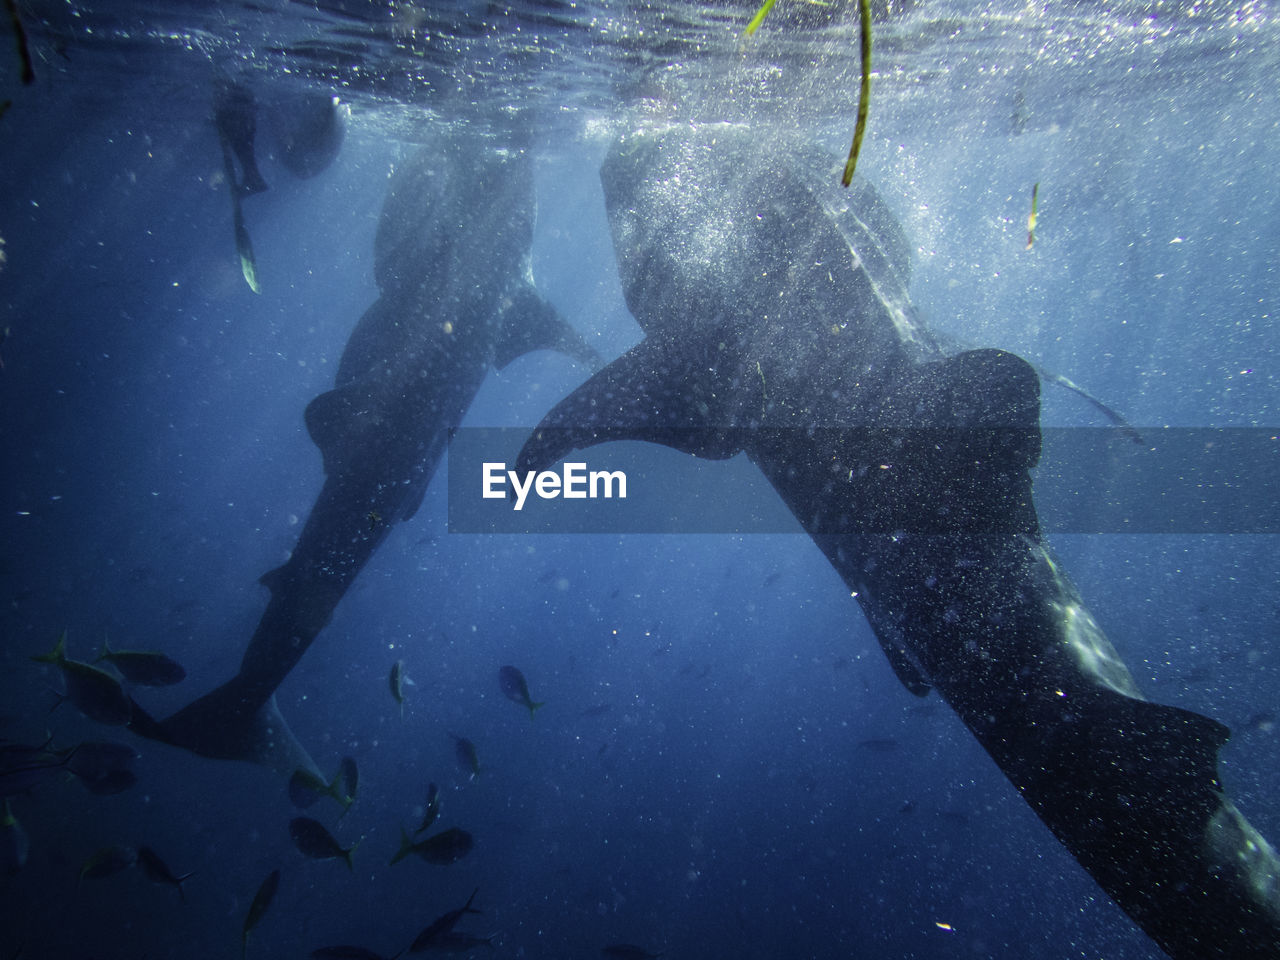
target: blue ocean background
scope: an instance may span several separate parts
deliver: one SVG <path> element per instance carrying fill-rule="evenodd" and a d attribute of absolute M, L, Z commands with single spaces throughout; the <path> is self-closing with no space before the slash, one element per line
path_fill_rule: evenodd
<path fill-rule="evenodd" d="M 32 662 L 66 630 L 70 655 L 92 660 L 102 646 L 163 650 L 187 668 L 183 684 L 134 694 L 162 717 L 231 675 L 266 603 L 258 577 L 287 559 L 324 475 L 301 412 L 329 387 L 352 325 L 376 296 L 371 245 L 390 171 L 441 126 L 527 113 L 539 206 L 532 265 L 538 288 L 607 360 L 641 339 L 622 299 L 596 171 L 645 84 L 657 83 L 694 119 L 747 119 L 767 138 L 800 128 L 841 156 L 851 133 L 857 62 L 829 45 L 853 43 L 853 7 L 842 30 L 778 19 L 790 41 L 744 51 L 736 35 L 752 6 L 722 8 L 707 47 L 657 40 L 547 29 L 571 8 L 435 6 L 438 29 L 495 18 L 494 46 L 508 51 L 509 87 L 436 99 L 387 79 L 415 63 L 378 60 L 385 87 L 282 68 L 315 60 L 262 54 L 281 33 L 385 22 L 380 5 L 222 5 L 221 19 L 194 5 L 19 3 L 36 59 L 36 83 L 22 86 L 12 35 L 0 33 L 0 213 L 0 358 L 0 736 L 29 743 L 125 739 L 140 751 L 134 788 L 105 798 L 60 775 L 11 800 L 31 848 L 25 867 L 0 882 L 0 957 L 37 958 L 233 957 L 258 883 L 280 868 L 280 894 L 247 943 L 249 957 L 302 957 L 324 944 L 357 943 L 389 956 L 479 887 L 468 932 L 493 937 L 493 957 L 591 957 L 620 941 L 672 958 L 1156 958 L 1163 956 L 1051 836 L 941 700 L 913 698 L 896 680 L 847 589 L 805 535 L 450 535 L 443 467 L 417 516 L 394 531 L 278 694 L 282 712 L 326 773 L 348 754 L 360 764 L 359 798 L 343 818 L 334 804 L 313 810 L 354 853 L 354 868 L 304 859 L 288 836 L 293 809 L 281 778 L 257 766 L 208 760 L 99 726 L 57 703 L 58 672 Z M 1280 192 L 1280 46 L 1270 4 L 919 4 L 889 20 L 859 172 L 878 186 L 914 245 L 913 302 L 930 325 L 963 346 L 1001 346 L 1071 378 L 1140 427 L 1280 427 Z M 1050 543 L 1148 696 L 1226 722 L 1223 782 L 1264 836 L 1280 839 L 1280 581 L 1274 535 L 1066 535 Z M 298 182 L 260 153 L 270 191 L 245 202 L 263 293 L 250 292 L 238 266 L 208 91 L 215 69 L 268 89 L 330 89 L 352 107 L 342 153 L 319 177 Z M 529 428 L 589 373 L 567 358 L 540 351 L 490 375 L 465 423 Z M 473 832 L 475 851 L 452 866 L 387 862 L 421 815 L 429 781 L 442 786 L 441 824 Z M 136 869 L 76 883 L 83 861 L 108 844 L 148 845 L 184 874 L 186 902 Z M 1069 391 L 1044 387 L 1045 425 L 1102 426 L 1098 411 Z M 502 696 L 496 674 L 505 663 L 520 667 L 540 708 L 535 718 Z M 475 741 L 482 771 L 473 781 L 456 761 L 451 732 Z M 561 59 L 517 59 L 538 29 Z M 386 680 L 397 659 L 410 679 L 401 711 Z M 1025 249 L 1032 184 L 1040 184 L 1036 242 Z"/>

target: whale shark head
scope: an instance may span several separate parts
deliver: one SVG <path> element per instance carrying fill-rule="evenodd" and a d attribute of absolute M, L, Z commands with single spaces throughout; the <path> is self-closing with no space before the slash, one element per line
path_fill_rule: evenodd
<path fill-rule="evenodd" d="M 468 267 L 475 283 L 488 291 L 495 275 L 525 279 L 536 214 L 533 192 L 533 164 L 528 150 L 492 143 L 476 135 L 443 134 L 396 165 L 384 200 L 374 241 L 375 277 L 384 294 L 406 285 L 417 286 L 459 276 L 459 268 Z"/>
<path fill-rule="evenodd" d="M 758 328 L 765 319 L 822 332 L 836 325 L 857 337 L 862 350 L 911 351 L 928 341 L 909 305 L 910 247 L 895 217 L 872 186 L 860 179 L 849 193 L 838 188 L 838 163 L 808 143 L 764 144 L 747 127 L 731 124 L 653 126 L 616 140 L 601 167 L 601 180 L 624 294 L 630 311 L 648 335 L 671 333 L 686 337 L 697 329 L 721 328 L 729 332 Z"/>

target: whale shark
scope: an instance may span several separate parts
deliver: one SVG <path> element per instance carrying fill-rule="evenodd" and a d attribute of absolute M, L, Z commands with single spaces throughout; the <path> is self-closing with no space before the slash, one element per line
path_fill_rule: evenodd
<path fill-rule="evenodd" d="M 380 295 L 359 320 L 344 349 L 333 388 L 312 400 L 304 412 L 307 430 L 323 456 L 325 480 L 288 562 L 261 577 L 271 597 L 233 678 L 161 722 L 137 707 L 132 726 L 139 733 L 207 756 L 264 763 L 287 775 L 299 767 L 316 770 L 276 708 L 274 693 L 330 619 L 348 588 L 396 524 L 415 516 L 453 429 L 458 426 L 488 373 L 535 349 L 554 349 L 592 365 L 598 356 L 535 289 L 529 262 L 535 218 L 531 156 L 524 150 L 496 148 L 477 135 L 443 134 L 400 165 L 389 184 L 374 241 L 374 268 Z"/>
<path fill-rule="evenodd" d="M 1280 957 L 1280 859 L 1223 791 L 1216 764 L 1229 730 L 1209 717 L 1147 700 L 1039 532 L 1030 471 L 1040 455 L 1039 378 L 1026 360 L 994 348 L 947 353 L 924 327 L 908 300 L 910 245 L 888 206 L 866 181 L 845 192 L 835 186 L 840 163 L 807 146 L 763 142 L 742 125 L 654 126 L 625 134 L 611 146 L 600 172 L 623 294 L 646 339 L 588 379 L 547 414 L 522 448 L 516 470 L 543 470 L 572 452 L 606 441 L 642 439 L 715 460 L 744 454 L 758 467 L 850 589 L 900 680 L 917 696 L 934 690 L 953 709 L 1039 818 L 1116 903 L 1175 960 Z"/>

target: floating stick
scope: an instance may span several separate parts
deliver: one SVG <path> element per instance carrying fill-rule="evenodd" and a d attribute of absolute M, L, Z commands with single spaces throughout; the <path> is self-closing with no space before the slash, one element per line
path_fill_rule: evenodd
<path fill-rule="evenodd" d="M 849 187 L 853 178 L 868 118 L 870 93 L 872 45 L 870 0 L 859 0 L 861 27 L 861 78 L 857 116 L 853 140 L 848 158 L 840 181 L 845 188 Z"/>

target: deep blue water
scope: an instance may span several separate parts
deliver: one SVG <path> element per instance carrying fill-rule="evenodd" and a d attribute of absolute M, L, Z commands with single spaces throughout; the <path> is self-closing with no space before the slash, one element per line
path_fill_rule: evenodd
<path fill-rule="evenodd" d="M 1061 848 L 941 701 L 913 698 L 897 681 L 846 588 L 804 535 L 449 535 L 443 469 L 416 517 L 393 532 L 278 695 L 283 714 L 327 774 L 348 754 L 360 763 L 360 795 L 345 818 L 329 803 L 312 809 L 354 853 L 354 868 L 303 859 L 288 837 L 293 810 L 280 777 L 253 765 L 207 760 L 96 725 L 57 701 L 58 672 L 31 662 L 66 628 L 71 655 L 91 660 L 101 646 L 162 650 L 186 666 L 184 683 L 135 695 L 165 716 L 233 672 L 267 600 L 256 579 L 288 557 L 324 475 L 301 412 L 329 387 L 352 325 L 376 296 L 371 245 L 389 173 L 438 122 L 476 122 L 462 105 L 355 91 L 344 149 L 319 177 L 297 182 L 263 153 L 269 192 L 244 201 L 263 290 L 251 293 L 238 270 L 216 132 L 209 118 L 207 62 L 148 60 L 145 31 L 118 47 L 41 26 L 66 14 L 23 3 L 37 56 L 35 85 L 20 86 L 9 34 L 0 34 L 0 238 L 0 358 L 1 736 L 30 743 L 116 738 L 139 748 L 136 787 L 105 798 L 60 775 L 11 800 L 31 848 L 25 867 L 0 883 L 0 957 L 231 957 L 253 892 L 273 868 L 283 872 L 278 898 L 249 940 L 249 956 L 301 957 L 324 944 L 359 943 L 389 956 L 477 887 L 481 915 L 462 922 L 503 957 L 594 957 L 608 943 L 631 942 L 668 957 L 1155 958 L 1163 955 Z M 1143 428 L 1280 424 L 1280 194 L 1280 60 L 1270 8 L 1214 17 L 1210 33 L 1183 7 L 1115 55 L 1057 59 L 1018 40 L 949 50 L 937 37 L 979 28 L 983 16 L 931 19 L 923 2 L 897 34 L 859 169 L 882 191 L 914 244 L 913 300 L 928 322 L 963 345 L 1000 345 L 1072 378 Z M 1280 592 L 1274 536 L 1062 535 L 1051 544 L 1148 696 L 1218 718 L 1235 731 L 1221 762 L 1225 785 L 1264 835 L 1280 839 L 1279 647 Z M 590 77 L 590 93 L 533 139 L 539 212 L 532 263 L 539 290 L 609 360 L 642 337 L 623 302 L 596 172 L 627 101 Z M 587 376 L 584 367 L 542 351 L 490 376 L 468 413 L 468 425 L 527 427 Z M 441 824 L 472 831 L 476 849 L 453 866 L 389 862 L 401 827 L 417 824 L 429 781 L 443 787 Z M 187 880 L 186 903 L 136 869 L 76 885 L 82 861 L 107 844 L 150 845 Z M 822 101 L 789 120 L 786 91 L 771 91 L 759 135 L 796 123 L 842 153 L 852 108 Z M 1099 425 L 1098 413 L 1072 393 L 1045 387 L 1044 424 Z M 533 721 L 497 687 L 500 665 L 519 665 L 542 708 Z M 1141 7 L 1086 20 L 1101 36 L 1148 23 Z M 483 772 L 473 781 L 457 766 L 450 731 L 475 741 Z M 1015 136 L 1007 105 L 1023 80 L 1032 121 Z M 1024 250 L 1030 185 L 1040 183 L 1038 239 Z M 402 715 L 386 684 L 396 659 L 409 676 Z M 534 114 L 574 85 L 564 66 L 555 93 L 530 92 Z M 1042 13 L 1046 23 L 1083 28 L 1075 5 Z M 277 66 L 244 72 L 261 90 L 283 82 Z M 244 11 L 233 43 L 254 46 Z M 935 71 L 945 79 L 916 96 L 914 84 Z M 405 113 L 422 108 L 422 126 L 405 130 Z M 601 69 L 626 80 L 626 58 Z"/>

